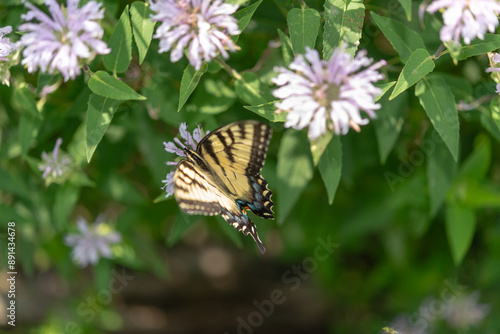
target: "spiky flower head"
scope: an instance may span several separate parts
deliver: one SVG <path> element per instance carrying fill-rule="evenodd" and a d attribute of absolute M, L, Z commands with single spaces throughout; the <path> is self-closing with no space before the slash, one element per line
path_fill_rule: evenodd
<path fill-rule="evenodd" d="M 500 14 L 500 3 L 495 0 L 435 0 L 427 7 L 427 11 L 432 14 L 438 11 L 442 11 L 443 20 L 444 24 L 440 31 L 440 39 L 444 42 L 454 41 L 455 43 L 459 43 L 461 35 L 466 45 L 476 38 L 483 39 L 486 32 L 493 33 L 498 25 L 498 14 Z"/>
<path fill-rule="evenodd" d="M 311 140 L 316 139 L 331 128 L 336 134 L 346 134 L 350 127 L 359 132 L 359 126 L 367 124 L 370 120 L 361 116 L 363 110 L 371 119 L 376 116 L 374 110 L 380 109 L 380 105 L 374 102 L 375 98 L 382 93 L 381 89 L 374 86 L 373 82 L 383 79 L 384 75 L 376 71 L 387 63 L 383 60 L 372 65 L 373 60 L 366 57 L 366 51 L 359 51 L 354 58 L 346 52 L 344 47 L 335 48 L 331 57 L 328 61 L 320 59 L 318 51 L 307 48 L 305 55 L 297 55 L 288 68 L 279 67 L 274 70 L 280 74 L 272 81 L 280 87 L 274 90 L 273 95 L 282 100 L 274 105 L 280 110 L 288 112 L 287 119 L 285 126 L 297 129 L 309 128 L 308 135 Z"/>
<path fill-rule="evenodd" d="M 183 148 L 187 147 L 193 150 L 196 150 L 196 146 L 201 140 L 204 136 L 202 129 L 199 125 L 194 130 L 192 134 L 187 130 L 187 123 L 181 123 L 179 127 L 179 133 L 181 138 L 183 139 L 184 143 L 177 137 L 172 141 L 168 142 L 163 142 L 165 150 L 170 153 L 173 153 L 182 158 L 187 157 L 183 150 Z M 173 179 L 175 169 L 166 175 L 166 179 L 162 181 L 165 185 L 161 188 L 166 190 L 166 197 L 173 195 L 174 190 Z M 169 161 L 165 164 L 175 166 L 179 163 L 176 161 Z"/>
<path fill-rule="evenodd" d="M 81 72 L 82 65 L 88 63 L 94 59 L 97 54 L 108 54 L 110 50 L 102 39 L 104 31 L 98 21 L 104 17 L 104 9 L 101 8 L 101 4 L 95 1 L 90 1 L 78 9 L 79 0 L 67 0 L 67 8 L 58 4 L 56 0 L 44 0 L 50 14 L 47 14 L 29 2 L 24 3 L 29 11 L 21 17 L 26 21 L 18 29 L 24 33 L 19 44 L 24 48 L 22 64 L 27 67 L 28 72 L 32 73 L 39 69 L 43 72 L 51 73 L 60 72 L 63 76 L 65 81 L 76 78 Z"/>
<path fill-rule="evenodd" d="M 171 51 L 170 58 L 172 62 L 180 61 L 186 49 L 189 62 L 197 71 L 201 66 L 203 61 L 209 61 L 214 58 L 220 53 L 225 58 L 229 57 L 227 50 L 234 52 L 238 47 L 229 36 L 241 34 L 236 19 L 232 16 L 239 6 L 225 3 L 221 0 L 150 0 L 151 9 L 154 13 L 152 20 L 161 23 L 154 36 L 159 39 L 160 53 Z"/>
<path fill-rule="evenodd" d="M 121 234 L 117 231 L 111 229 L 111 227 L 103 222 L 103 216 L 99 215 L 93 224 L 89 224 L 84 218 L 80 217 L 77 218 L 77 223 L 78 233 L 72 233 L 68 234 L 64 237 L 64 241 L 67 246 L 72 247 L 72 258 L 74 262 L 81 267 L 85 267 L 89 264 L 95 265 L 101 257 L 108 258 L 112 257 L 111 245 L 121 242 L 122 238 Z"/>

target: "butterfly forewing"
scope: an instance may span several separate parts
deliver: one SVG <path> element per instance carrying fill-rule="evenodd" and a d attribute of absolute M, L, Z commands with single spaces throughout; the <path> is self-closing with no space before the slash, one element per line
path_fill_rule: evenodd
<path fill-rule="evenodd" d="M 182 211 L 190 214 L 213 215 L 218 215 L 221 211 L 221 207 L 219 203 L 219 198 L 213 190 L 214 187 L 211 182 L 210 178 L 192 162 L 188 160 L 183 160 L 178 165 L 174 174 L 174 195 Z"/>

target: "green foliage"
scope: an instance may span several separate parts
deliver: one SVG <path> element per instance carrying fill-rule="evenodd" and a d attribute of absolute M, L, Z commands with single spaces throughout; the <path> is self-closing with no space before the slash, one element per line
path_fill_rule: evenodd
<path fill-rule="evenodd" d="M 158 54 L 158 41 L 152 37 L 159 24 L 152 23 L 150 2 L 104 1 L 104 38 L 112 52 L 83 65 L 82 76 L 64 83 L 59 72 L 29 74 L 20 62 L 11 68 L 10 86 L 0 85 L 0 248 L 5 246 L 8 222 L 16 222 L 17 271 L 29 280 L 48 273 L 65 282 L 58 298 L 69 311 L 63 316 L 56 315 L 61 306 L 51 304 L 33 333 L 64 332 L 68 324 L 75 323 L 82 333 L 119 332 L 127 325 L 112 301 L 87 322 L 78 312 L 81 303 L 107 288 L 116 271 L 124 270 L 137 276 L 160 279 L 162 284 L 192 284 L 187 290 L 178 290 L 178 295 L 201 288 L 192 282 L 205 279 L 220 295 L 244 283 L 250 301 L 279 288 L 287 290 L 286 267 L 317 264 L 300 282 L 322 295 L 317 308 L 324 307 L 322 325 L 331 332 L 377 332 L 400 313 L 420 313 L 420 305 L 430 294 L 439 297 L 445 280 L 453 276 L 471 291 L 480 289 L 493 314 L 498 314 L 500 243 L 499 215 L 500 209 L 500 99 L 495 91 L 496 77 L 484 71 L 488 65 L 486 53 L 500 49 L 500 34 L 489 34 L 466 43 L 447 43 L 440 47 L 441 13 L 417 15 L 421 2 L 405 0 L 395 2 L 350 0 L 300 1 L 231 1 L 241 6 L 235 14 L 241 34 L 230 38 L 239 45 L 226 59 L 220 56 L 196 70 L 184 58 L 172 64 L 169 53 Z M 166 198 L 162 181 L 174 167 L 164 163 L 181 159 L 165 151 L 161 143 L 172 141 L 184 121 L 191 132 L 199 123 L 206 132 L 233 121 L 255 118 L 273 127 L 273 135 L 262 173 L 269 183 L 277 222 L 250 214 L 268 251 L 262 258 L 250 237 L 236 231 L 220 217 L 191 216 L 181 212 L 174 198 Z M 375 98 L 380 107 L 368 124 L 343 136 L 334 134 L 330 123 L 325 134 L 311 141 L 306 130 L 288 128 L 286 111 L 277 110 L 273 80 L 276 67 L 286 67 L 308 47 L 319 51 L 327 60 L 341 44 L 351 56 L 364 49 L 369 57 L 388 61 L 380 71 L 386 78 L 375 83 L 383 92 Z M 65 235 L 77 232 L 77 216 L 92 221 L 103 212 L 106 227 L 118 231 L 123 239 L 111 248 L 112 257 L 83 270 L 71 262 L 71 248 L 65 244 Z M 59 153 L 72 159 L 68 173 L 54 183 L 42 178 L 43 151 L 51 155 L 58 137 L 63 140 Z M 230 275 L 218 277 L 205 274 L 201 265 L 208 251 L 216 249 L 229 258 Z M 21 23 L 21 1 L 11 0 L 0 4 L 0 27 Z M 324 261 L 317 260 L 319 240 L 333 240 L 339 247 Z M 459 329 L 464 333 L 487 332 L 485 327 L 500 328 L 499 320 L 488 318 L 485 326 Z M 291 305 L 302 297 L 297 294 L 286 300 Z M 295 324 L 294 314 L 281 317 Z M 445 327 L 443 334 L 459 330 Z M 17 42 L 19 34 L 8 35 Z"/>

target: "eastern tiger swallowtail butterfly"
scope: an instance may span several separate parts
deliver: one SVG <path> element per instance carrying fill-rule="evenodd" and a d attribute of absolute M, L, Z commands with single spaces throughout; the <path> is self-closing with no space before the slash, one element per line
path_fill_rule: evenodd
<path fill-rule="evenodd" d="M 247 215 L 246 210 L 250 210 L 259 216 L 268 219 L 274 219 L 272 208 L 274 204 L 271 198 L 272 193 L 268 188 L 268 184 L 260 174 L 266 155 L 272 132 L 271 128 L 266 124 L 252 120 L 247 120 L 228 124 L 210 133 L 199 142 L 195 151 L 187 147 L 183 148 L 186 158 L 179 162 L 173 176 L 174 194 L 181 210 L 189 214 L 212 215 L 221 214 L 224 219 L 237 230 L 252 236 L 263 254 L 265 249 L 257 233 L 256 227 Z"/>

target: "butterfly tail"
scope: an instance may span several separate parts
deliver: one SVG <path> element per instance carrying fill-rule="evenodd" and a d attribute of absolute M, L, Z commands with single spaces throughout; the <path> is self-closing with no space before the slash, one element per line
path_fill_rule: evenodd
<path fill-rule="evenodd" d="M 258 247 L 263 255 L 266 251 L 266 250 L 258 235 L 256 227 L 246 214 L 243 213 L 235 215 L 227 210 L 223 209 L 221 213 L 222 217 L 231 225 L 238 231 L 242 231 L 243 234 L 246 235 L 250 234 L 256 243 Z"/>

